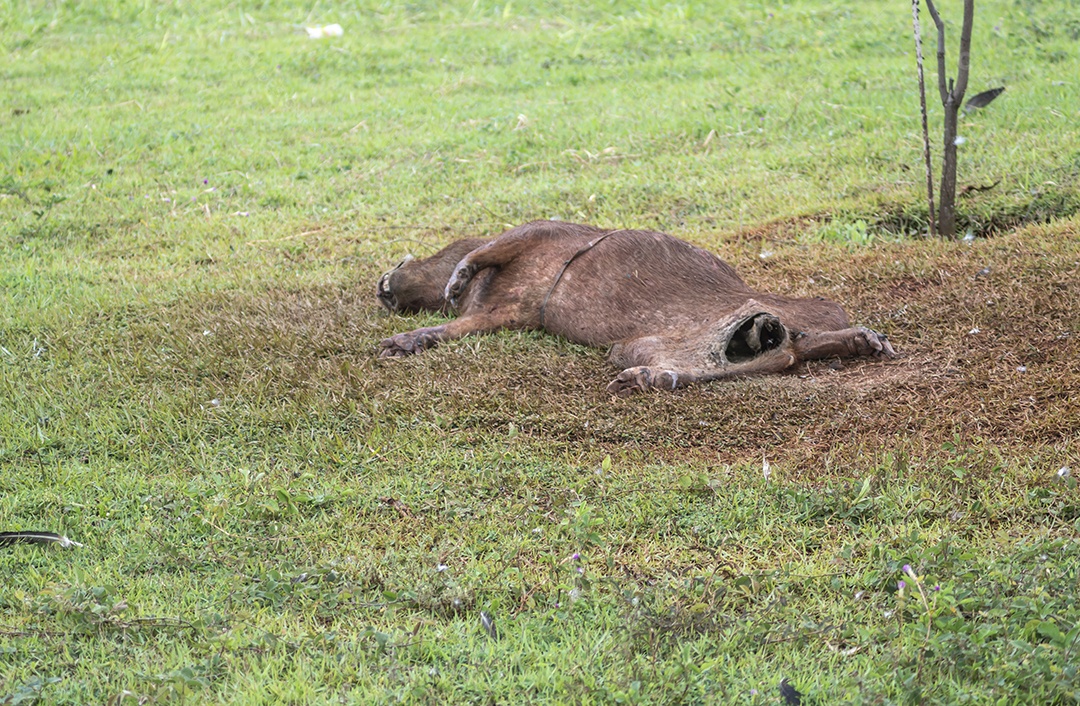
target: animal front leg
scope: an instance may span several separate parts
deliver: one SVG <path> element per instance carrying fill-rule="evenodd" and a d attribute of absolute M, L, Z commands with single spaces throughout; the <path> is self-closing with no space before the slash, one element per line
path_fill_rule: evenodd
<path fill-rule="evenodd" d="M 796 335 L 793 342 L 795 355 L 800 360 L 811 360 L 838 357 L 848 357 L 871 356 L 881 358 L 892 358 L 897 355 L 886 335 L 861 327 L 855 327 L 833 331 L 806 332 Z"/>
<path fill-rule="evenodd" d="M 451 340 L 473 334 L 490 332 L 502 327 L 504 322 L 485 315 L 478 314 L 455 319 L 441 326 L 419 328 L 412 331 L 397 334 L 380 342 L 380 357 L 402 357 L 414 354 L 435 346 L 444 341 Z"/>

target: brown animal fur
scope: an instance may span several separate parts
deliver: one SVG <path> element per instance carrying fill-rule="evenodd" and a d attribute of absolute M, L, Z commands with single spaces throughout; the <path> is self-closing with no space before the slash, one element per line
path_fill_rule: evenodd
<path fill-rule="evenodd" d="M 673 389 L 698 381 L 777 372 L 804 360 L 856 356 L 892 357 L 896 354 L 885 336 L 850 324 L 840 305 L 821 299 L 795 299 L 755 291 L 746 285 L 730 266 L 711 253 L 665 234 L 632 230 L 604 231 L 589 226 L 540 220 L 513 229 L 491 240 L 475 239 L 459 241 L 425 260 L 403 262 L 380 279 L 376 295 L 390 311 L 457 310 L 459 317 L 443 325 L 398 334 L 381 342 L 381 357 L 406 356 L 454 338 L 506 328 L 541 329 L 588 346 L 611 346 L 610 360 L 623 371 L 607 386 L 610 392 L 621 395 L 650 388 Z"/>

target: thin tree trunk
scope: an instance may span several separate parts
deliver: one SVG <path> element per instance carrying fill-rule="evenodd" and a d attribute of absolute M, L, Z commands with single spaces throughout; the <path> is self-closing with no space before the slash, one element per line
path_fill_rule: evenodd
<path fill-rule="evenodd" d="M 928 232 L 930 237 L 936 236 L 934 195 L 933 190 L 933 175 L 930 145 L 928 133 L 928 123 L 921 32 L 921 26 L 919 20 L 919 0 L 913 0 L 912 4 L 913 24 L 916 50 L 920 103 L 924 157 L 926 172 L 926 183 L 928 203 Z"/>
<path fill-rule="evenodd" d="M 956 232 L 955 225 L 956 221 L 955 208 L 957 153 L 958 107 L 953 103 L 951 95 L 945 104 L 944 117 L 944 138 L 940 195 L 940 206 L 938 222 L 938 230 L 941 235 L 948 238 L 954 237 Z"/>

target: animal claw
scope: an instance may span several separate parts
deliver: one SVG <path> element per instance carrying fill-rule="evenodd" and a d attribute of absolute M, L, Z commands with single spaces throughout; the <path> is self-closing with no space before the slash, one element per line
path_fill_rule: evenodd
<path fill-rule="evenodd" d="M 647 390 L 650 386 L 650 374 L 648 368 L 642 367 L 636 367 L 624 370 L 617 375 L 615 379 L 611 381 L 607 387 L 607 391 L 611 394 L 621 397 L 625 397 L 638 391 Z"/>
<path fill-rule="evenodd" d="M 386 339 L 380 342 L 381 349 L 379 353 L 379 358 L 396 358 L 405 357 L 416 353 L 417 349 L 415 344 L 415 340 L 407 334 L 398 334 L 394 336 Z"/>
<path fill-rule="evenodd" d="M 677 389 L 679 377 L 677 371 L 652 369 L 645 366 L 638 366 L 623 370 L 606 388 L 609 393 L 617 396 L 624 397 L 639 391 L 645 391 L 653 388 L 671 390 Z"/>
<path fill-rule="evenodd" d="M 869 354 L 877 358 L 892 358 L 896 357 L 896 352 L 889 341 L 888 337 L 870 329 L 862 328 L 863 338 L 870 349 Z"/>
<path fill-rule="evenodd" d="M 418 353 L 437 344 L 443 327 L 430 327 L 397 334 L 380 342 L 381 350 L 378 357 L 402 357 Z"/>
<path fill-rule="evenodd" d="M 379 353 L 379 358 L 393 358 L 404 357 L 410 354 L 410 352 L 398 346 L 390 339 L 387 339 L 381 342 L 381 349 Z"/>

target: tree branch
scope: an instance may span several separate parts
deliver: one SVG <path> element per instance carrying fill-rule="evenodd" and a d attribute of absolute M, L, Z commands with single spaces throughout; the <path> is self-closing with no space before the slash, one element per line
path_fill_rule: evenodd
<path fill-rule="evenodd" d="M 930 237 L 935 237 L 936 233 L 934 197 L 933 192 L 933 176 L 930 147 L 928 132 L 928 124 L 921 35 L 921 27 L 919 19 L 919 0 L 912 0 L 912 6 L 913 24 L 916 52 L 920 101 L 924 158 L 926 169 L 926 181 L 928 201 L 928 231 Z"/>
<path fill-rule="evenodd" d="M 945 26 L 932 0 L 926 0 L 928 9 L 937 29 L 938 37 L 937 53 L 938 73 L 938 83 L 942 104 L 945 105 L 948 100 L 949 92 L 946 88 L 945 42 Z"/>
<path fill-rule="evenodd" d="M 958 72 L 955 85 L 951 92 L 954 103 L 959 106 L 961 103 L 967 87 L 970 62 L 970 53 L 974 8 L 974 0 L 964 0 L 964 12 L 958 64 Z"/>

